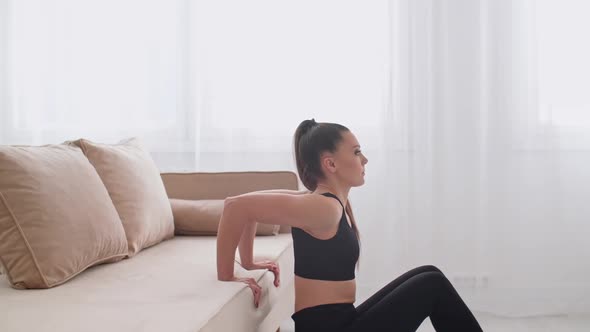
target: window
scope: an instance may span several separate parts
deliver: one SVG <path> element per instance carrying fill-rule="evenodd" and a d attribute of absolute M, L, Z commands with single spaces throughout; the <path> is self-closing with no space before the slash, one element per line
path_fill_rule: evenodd
<path fill-rule="evenodd" d="M 80 135 L 102 139 L 119 139 L 127 135 L 150 135 L 168 139 L 186 131 L 185 83 L 186 61 L 186 1 L 153 1 L 129 0 L 123 1 L 19 0 L 9 2 L 6 45 L 9 72 L 7 78 L 9 105 L 7 113 L 9 138 L 18 141 L 18 137 L 30 137 L 33 132 L 37 143 L 54 143 Z"/>
<path fill-rule="evenodd" d="M 200 4 L 196 19 L 197 67 L 200 93 L 203 99 L 201 118 L 202 134 L 211 142 L 208 147 L 216 149 L 214 140 L 224 139 L 240 149 L 255 148 L 267 149 L 272 146 L 290 148 L 290 139 L 298 123 L 305 119 L 315 118 L 318 122 L 339 122 L 358 132 L 374 133 L 380 126 L 386 86 L 388 57 L 387 2 L 363 4 L 332 1 L 313 3 L 312 7 L 279 2 L 232 2 L 232 10 L 228 10 L 226 3 L 214 1 Z"/>

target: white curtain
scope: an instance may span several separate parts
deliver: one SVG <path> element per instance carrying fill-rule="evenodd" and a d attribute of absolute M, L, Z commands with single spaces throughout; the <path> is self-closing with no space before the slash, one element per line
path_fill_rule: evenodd
<path fill-rule="evenodd" d="M 186 96 L 187 26 L 187 1 L 142 0 L 108 1 L 80 0 L 30 0 L 16 1 L 2 0 L 0 14 L 2 38 L 2 78 L 3 96 L 2 107 L 3 139 L 11 144 L 38 144 L 57 143 L 80 137 L 111 142 L 133 135 L 141 135 L 152 148 L 168 149 L 172 143 L 175 148 L 187 143 L 185 126 L 187 113 Z"/>
<path fill-rule="evenodd" d="M 388 157 L 378 181 L 388 183 L 382 191 L 381 212 L 369 218 L 372 252 L 384 252 L 369 263 L 376 269 L 372 277 L 383 283 L 389 276 L 376 267 L 386 262 L 396 273 L 420 264 L 434 263 L 443 269 L 476 309 L 502 315 L 519 316 L 587 311 L 590 306 L 590 246 L 586 241 L 590 228 L 587 222 L 589 211 L 586 202 L 590 188 L 590 146 L 584 138 L 590 131 L 590 126 L 569 127 L 544 121 L 542 106 L 551 102 L 555 113 L 581 122 L 588 113 L 587 94 L 565 99 L 538 88 L 550 80 L 538 75 L 541 68 L 560 72 L 562 65 L 572 57 L 555 58 L 545 64 L 537 59 L 548 56 L 542 47 L 556 47 L 543 40 L 543 29 L 555 29 L 548 12 L 574 19 L 578 29 L 557 28 L 568 33 L 559 38 L 574 38 L 576 46 L 585 50 L 583 39 L 575 39 L 590 27 L 575 11 L 584 12 L 586 4 L 570 1 L 566 4 L 549 1 L 536 5 L 534 1 L 413 0 L 392 2 L 392 87 L 391 126 L 397 118 L 404 124 L 406 149 L 394 149 L 388 143 L 399 138 L 393 130 L 382 148 Z M 575 92 L 579 88 L 571 81 L 560 80 L 561 91 Z M 582 111 L 566 114 L 561 108 L 572 104 Z M 588 63 L 577 61 L 580 73 L 588 72 Z M 579 133 L 575 140 L 564 140 L 572 132 Z M 387 260 L 394 253 L 396 260 Z"/>
<path fill-rule="evenodd" d="M 353 1 L 299 1 L 295 3 L 284 3 L 267 0 L 246 1 L 223 0 L 219 1 L 197 1 L 191 3 L 191 49 L 193 88 L 193 103 L 198 114 L 197 130 L 200 148 L 196 157 L 196 166 L 202 170 L 294 169 L 291 140 L 296 127 L 304 119 L 314 118 L 318 121 L 340 122 L 348 126 L 364 139 L 366 148 L 376 149 L 381 135 L 385 103 L 389 93 L 385 84 L 388 77 L 387 41 L 387 2 L 379 1 L 363 4 Z"/>
<path fill-rule="evenodd" d="M 110 142 L 132 135 L 144 137 L 162 171 L 294 170 L 291 141 L 296 125 L 304 119 L 343 123 L 356 134 L 368 159 L 366 184 L 350 192 L 362 236 L 361 270 L 358 274 L 359 302 L 408 269 L 425 264 L 435 264 L 445 272 L 473 310 L 515 316 L 587 312 L 590 307 L 590 246 L 586 244 L 590 211 L 585 199 L 590 196 L 590 144 L 583 76 L 589 66 L 578 60 L 578 70 L 569 70 L 569 79 L 557 85 L 555 65 L 573 60 L 546 51 L 558 38 L 548 38 L 545 30 L 556 14 L 576 13 L 576 2 L 487 0 L 449 0 L 303 1 L 289 3 L 266 0 L 166 1 L 64 1 L 0 0 L 0 64 L 1 144 L 46 144 L 81 137 Z M 584 43 L 582 19 L 572 30 L 562 29 L 574 51 Z M 574 75 L 583 81 L 569 81 Z"/>

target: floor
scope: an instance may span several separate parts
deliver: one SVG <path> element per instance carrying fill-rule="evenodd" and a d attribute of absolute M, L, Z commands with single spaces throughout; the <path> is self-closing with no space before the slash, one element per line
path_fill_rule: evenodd
<path fill-rule="evenodd" d="M 550 316 L 526 318 L 511 318 L 497 317 L 489 314 L 473 312 L 485 332 L 564 332 L 590 332 L 590 315 L 586 316 Z M 416 332 L 433 332 L 435 331 L 428 317 Z M 293 322 L 290 318 L 281 325 L 280 332 L 294 332 Z"/>

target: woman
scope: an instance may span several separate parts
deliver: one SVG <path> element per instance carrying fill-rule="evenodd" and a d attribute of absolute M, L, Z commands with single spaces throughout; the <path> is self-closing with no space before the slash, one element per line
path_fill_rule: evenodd
<path fill-rule="evenodd" d="M 295 312 L 292 316 L 296 331 L 391 331 L 399 332 L 416 331 L 426 317 L 430 317 L 435 331 L 483 331 L 474 316 L 444 274 L 435 266 L 422 266 L 409 271 L 394 280 L 357 307 L 353 305 L 356 299 L 355 268 L 359 255 L 359 238 L 356 224 L 348 197 L 350 189 L 364 184 L 365 165 L 368 161 L 361 151 L 356 137 L 344 126 L 332 123 L 316 123 L 314 119 L 303 121 L 296 130 L 294 137 L 295 158 L 299 176 L 305 187 L 311 191 L 304 195 L 300 192 L 279 190 L 250 193 L 226 199 L 218 231 L 217 252 L 218 280 L 245 282 L 253 290 L 256 307 L 262 291 L 253 278 L 236 278 L 233 271 L 235 250 L 239 246 L 243 266 L 247 269 L 268 269 L 275 274 L 275 286 L 279 286 L 280 269 L 274 262 L 252 262 L 252 249 L 256 222 L 292 226 L 295 263 Z"/>

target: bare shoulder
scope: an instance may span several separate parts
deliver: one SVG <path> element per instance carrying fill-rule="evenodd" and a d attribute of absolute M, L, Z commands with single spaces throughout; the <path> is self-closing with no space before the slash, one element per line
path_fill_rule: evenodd
<path fill-rule="evenodd" d="M 309 230 L 320 230 L 333 229 L 334 224 L 338 222 L 342 213 L 342 208 L 336 200 L 322 195 L 310 193 L 310 194 L 295 195 L 280 193 L 265 193 L 256 192 L 232 197 L 226 199 L 226 206 L 231 205 L 249 219 L 260 223 L 280 225 L 287 225 Z"/>

